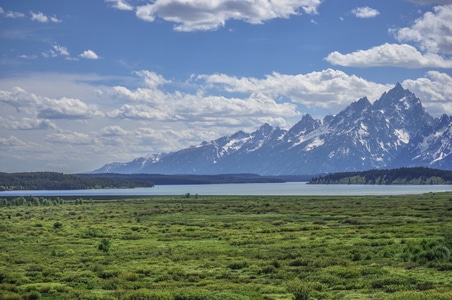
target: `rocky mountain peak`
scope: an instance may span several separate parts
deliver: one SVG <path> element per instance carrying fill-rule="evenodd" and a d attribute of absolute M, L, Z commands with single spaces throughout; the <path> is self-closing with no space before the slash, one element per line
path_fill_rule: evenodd
<path fill-rule="evenodd" d="M 407 109 L 413 105 L 418 106 L 422 106 L 420 101 L 412 92 L 407 89 L 404 89 L 400 83 L 397 83 L 396 86 L 387 92 L 383 93 L 379 99 L 374 102 L 373 107 L 375 109 L 391 109 L 395 107 L 399 106 L 399 108 L 404 108 L 398 105 L 402 104 L 401 103 L 405 105 L 405 109 Z"/>
<path fill-rule="evenodd" d="M 320 121 L 307 114 L 288 131 L 283 130 L 266 123 L 250 134 L 240 131 L 230 136 L 225 136 L 210 142 L 162 155 L 136 159 L 128 163 L 115 163 L 109 164 L 94 172 L 181 174 L 194 174 L 255 173 L 265 175 L 315 174 L 331 172 L 367 170 L 377 168 L 387 168 L 415 166 L 436 167 L 452 170 L 452 117 L 445 115 L 435 119 L 425 111 L 419 98 L 398 83 L 372 104 L 364 97 L 352 103 L 336 115 L 329 115 Z"/>
<path fill-rule="evenodd" d="M 304 133 L 312 131 L 316 129 L 320 126 L 320 122 L 319 121 L 314 119 L 311 115 L 307 114 L 305 114 L 300 121 L 293 126 L 289 131 L 289 132 L 296 133 Z"/>

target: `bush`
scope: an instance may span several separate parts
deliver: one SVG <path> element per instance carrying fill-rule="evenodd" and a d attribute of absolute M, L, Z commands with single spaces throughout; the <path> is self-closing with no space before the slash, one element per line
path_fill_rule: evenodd
<path fill-rule="evenodd" d="M 428 250 L 425 254 L 426 259 L 429 261 L 442 262 L 446 262 L 449 260 L 450 256 L 450 250 L 445 246 L 435 246 L 434 248 L 429 251 Z"/>
<path fill-rule="evenodd" d="M 172 300 L 174 299 L 171 293 L 167 291 L 153 291 L 146 289 L 138 289 L 140 290 L 133 291 L 128 294 L 124 297 L 124 299 L 129 300 Z"/>
<path fill-rule="evenodd" d="M 443 263 L 448 263 L 451 257 L 449 248 L 444 244 L 447 244 L 447 241 L 439 240 L 422 240 L 419 245 L 408 244 L 404 250 L 400 257 L 402 261 L 409 262 L 411 261 L 420 264 L 426 264 L 430 262 Z"/>
<path fill-rule="evenodd" d="M 313 291 L 313 287 L 311 283 L 309 282 L 304 282 L 298 279 L 296 279 L 289 283 L 288 287 L 288 291 L 292 293 L 293 295 L 293 299 L 296 300 L 307 300 L 311 299 L 311 295 Z"/>
<path fill-rule="evenodd" d="M 110 250 L 111 246 L 111 242 L 109 240 L 104 238 L 98 246 L 98 249 L 106 253 L 108 253 Z"/>
<path fill-rule="evenodd" d="M 245 261 L 241 262 L 234 262 L 229 264 L 228 267 L 233 270 L 243 269 L 244 268 L 248 267 L 248 263 Z"/>
<path fill-rule="evenodd" d="M 54 223 L 53 226 L 56 230 L 57 229 L 62 228 L 63 224 L 60 222 L 58 221 Z"/>
<path fill-rule="evenodd" d="M 31 291 L 31 292 L 26 295 L 25 295 L 24 299 L 29 300 L 36 300 L 41 299 L 41 294 L 37 291 Z"/>

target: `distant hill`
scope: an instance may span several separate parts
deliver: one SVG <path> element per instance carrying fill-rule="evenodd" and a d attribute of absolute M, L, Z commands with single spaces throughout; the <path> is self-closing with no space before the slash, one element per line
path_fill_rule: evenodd
<path fill-rule="evenodd" d="M 373 170 L 357 172 L 346 172 L 334 173 L 322 176 L 312 178 L 308 183 L 311 184 L 378 184 L 382 185 L 397 184 L 419 184 L 423 185 L 430 184 L 452 184 L 452 171 L 447 171 L 421 167 L 417 167 L 415 168 L 401 168 L 389 170 Z"/>

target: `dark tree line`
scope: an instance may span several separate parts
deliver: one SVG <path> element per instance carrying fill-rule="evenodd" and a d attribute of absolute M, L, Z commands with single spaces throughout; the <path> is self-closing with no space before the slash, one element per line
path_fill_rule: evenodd
<path fill-rule="evenodd" d="M 402 168 L 387 170 L 372 170 L 356 172 L 342 172 L 329 174 L 312 178 L 309 183 L 314 184 L 452 184 L 452 171 L 448 171 L 421 167 L 416 167 L 412 168 Z"/>
<path fill-rule="evenodd" d="M 136 182 L 129 180 L 111 178 L 99 176 L 85 177 L 75 175 L 52 172 L 24 172 L 22 173 L 0 173 L 0 190 L 63 190 L 86 189 L 119 188 L 152 187 L 153 183 L 149 181 L 142 181 Z"/>

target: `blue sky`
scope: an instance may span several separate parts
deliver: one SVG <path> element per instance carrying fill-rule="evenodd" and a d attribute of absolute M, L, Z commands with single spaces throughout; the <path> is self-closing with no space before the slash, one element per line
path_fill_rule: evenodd
<path fill-rule="evenodd" d="M 287 129 L 308 113 L 317 118 L 336 113 L 365 95 L 372 101 L 399 82 L 418 96 L 429 113 L 436 117 L 452 111 L 452 0 L 279 0 L 92 0 L 64 1 L 58 0 L 24 1 L 0 0 L 0 171 L 56 171 L 70 173 L 90 171 L 112 161 L 126 161 L 151 153 L 173 151 L 243 130 L 252 132 L 265 122 Z"/>

